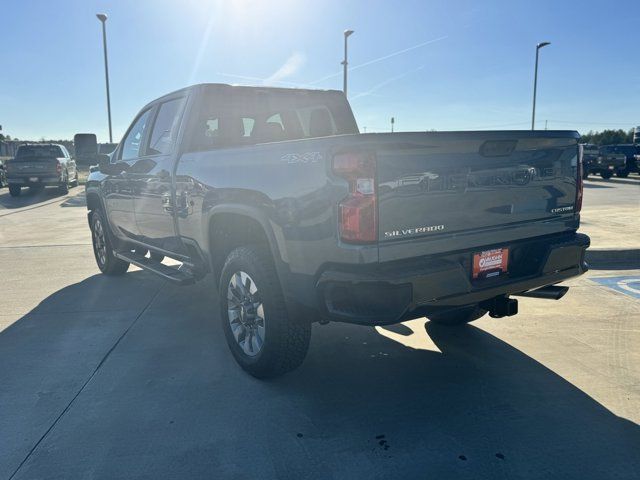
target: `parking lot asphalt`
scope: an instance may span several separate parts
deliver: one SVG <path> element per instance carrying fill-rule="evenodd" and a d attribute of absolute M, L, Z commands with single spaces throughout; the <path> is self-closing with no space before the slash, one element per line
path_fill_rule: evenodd
<path fill-rule="evenodd" d="M 570 292 L 559 302 L 520 298 L 520 315 L 505 319 L 484 318 L 464 328 L 443 328 L 421 319 L 380 329 L 336 324 L 314 325 L 310 353 L 300 369 L 275 381 L 261 382 L 241 372 L 228 352 L 219 322 L 215 291 L 210 280 L 188 287 L 174 286 L 135 268 L 120 279 L 101 276 L 94 263 L 81 187 L 63 198 L 49 191 L 13 199 L 0 189 L 0 474 L 0 478 L 324 478 L 638 478 L 640 466 L 640 304 L 640 270 L 594 270 L 569 282 Z M 586 214 L 598 200 L 638 193 L 634 183 L 617 183 L 614 187 L 585 189 Z"/>

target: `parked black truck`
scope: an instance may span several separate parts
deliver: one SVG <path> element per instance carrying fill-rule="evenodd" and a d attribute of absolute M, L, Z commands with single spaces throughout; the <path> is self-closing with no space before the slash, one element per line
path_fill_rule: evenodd
<path fill-rule="evenodd" d="M 222 324 L 232 354 L 242 367 L 256 377 L 276 376 L 297 367 L 305 358 L 313 322 L 341 321 L 366 325 L 390 324 L 426 315 L 433 322 L 454 325 L 472 321 L 488 312 L 496 318 L 517 313 L 516 295 L 558 299 L 567 291 L 557 283 L 585 272 L 584 253 L 590 238 L 577 232 L 582 198 L 581 156 L 576 131 L 514 131 L 360 134 L 349 104 L 341 92 L 284 89 L 207 84 L 186 88 L 155 100 L 142 109 L 111 156 L 100 156 L 99 168 L 89 175 L 86 191 L 94 252 L 100 271 L 111 275 L 124 274 L 131 263 L 180 284 L 189 284 L 212 273 L 217 283 Z M 161 263 L 163 256 L 180 261 L 180 268 Z"/>
<path fill-rule="evenodd" d="M 583 178 L 587 179 L 590 174 L 598 174 L 604 179 L 609 179 L 617 172 L 619 172 L 625 168 L 626 158 L 624 154 L 617 153 L 612 150 L 611 146 L 605 146 L 601 147 L 591 144 L 583 144 Z"/>

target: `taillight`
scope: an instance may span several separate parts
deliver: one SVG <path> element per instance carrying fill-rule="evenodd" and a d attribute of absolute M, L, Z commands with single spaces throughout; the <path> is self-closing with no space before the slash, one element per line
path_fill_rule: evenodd
<path fill-rule="evenodd" d="M 59 160 L 56 160 L 56 170 L 58 174 L 61 174 L 62 170 L 62 166 Z"/>
<path fill-rule="evenodd" d="M 576 172 L 577 170 L 576 189 L 576 196 L 574 209 L 574 213 L 578 213 L 581 211 L 583 198 L 583 146 L 579 144 L 578 148 L 577 165 Z"/>
<path fill-rule="evenodd" d="M 337 154 L 333 160 L 333 170 L 335 174 L 349 181 L 349 195 L 340 202 L 338 210 L 340 237 L 343 241 L 353 243 L 368 243 L 377 241 L 377 208 L 375 182 L 376 174 L 376 160 L 374 154 L 363 152 Z"/>

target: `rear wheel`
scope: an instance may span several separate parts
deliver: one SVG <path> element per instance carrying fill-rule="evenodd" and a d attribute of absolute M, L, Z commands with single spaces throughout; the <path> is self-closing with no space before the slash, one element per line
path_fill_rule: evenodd
<path fill-rule="evenodd" d="M 101 211 L 96 209 L 91 215 L 91 228 L 93 249 L 97 264 L 102 273 L 109 275 L 120 275 L 125 273 L 129 267 L 129 263 L 115 257 L 110 237 L 109 238 L 108 226 Z"/>
<path fill-rule="evenodd" d="M 623 170 L 619 170 L 616 172 L 616 176 L 620 178 L 627 178 L 629 174 L 629 171 L 626 169 L 621 169 Z"/>
<path fill-rule="evenodd" d="M 58 185 L 58 190 L 60 194 L 64 194 L 64 195 L 68 194 L 69 190 L 68 173 L 65 173 L 62 183 Z"/>
<path fill-rule="evenodd" d="M 20 185 L 13 184 L 9 184 L 9 189 L 10 195 L 14 197 L 18 197 L 19 196 L 21 192 L 21 188 Z"/>
<path fill-rule="evenodd" d="M 234 249 L 228 256 L 222 271 L 219 287 L 221 321 L 228 345 L 237 363 L 252 376 L 259 378 L 267 378 L 279 376 L 298 367 L 303 362 L 308 349 L 311 331 L 311 322 L 304 320 L 291 319 L 288 315 L 284 299 L 272 259 L 265 249 L 255 246 L 245 246 Z"/>
<path fill-rule="evenodd" d="M 478 319 L 485 315 L 488 312 L 477 305 L 468 305 L 437 313 L 428 316 L 429 320 L 435 323 L 444 325 L 453 326 L 465 324 Z"/>
<path fill-rule="evenodd" d="M 613 175 L 614 174 L 610 171 L 607 170 L 605 171 L 600 172 L 601 177 L 604 179 L 610 179 Z"/>

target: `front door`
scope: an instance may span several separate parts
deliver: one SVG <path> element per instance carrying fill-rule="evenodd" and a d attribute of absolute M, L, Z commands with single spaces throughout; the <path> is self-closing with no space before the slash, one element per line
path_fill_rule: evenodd
<path fill-rule="evenodd" d="M 149 108 L 138 115 L 130 127 L 121 143 L 112 158 L 112 163 L 121 164 L 121 173 L 109 175 L 104 184 L 104 194 L 108 218 L 114 233 L 120 237 L 136 239 L 139 233 L 134 211 L 133 193 L 128 171 L 133 167 L 143 153 L 143 146 L 152 110 Z"/>

